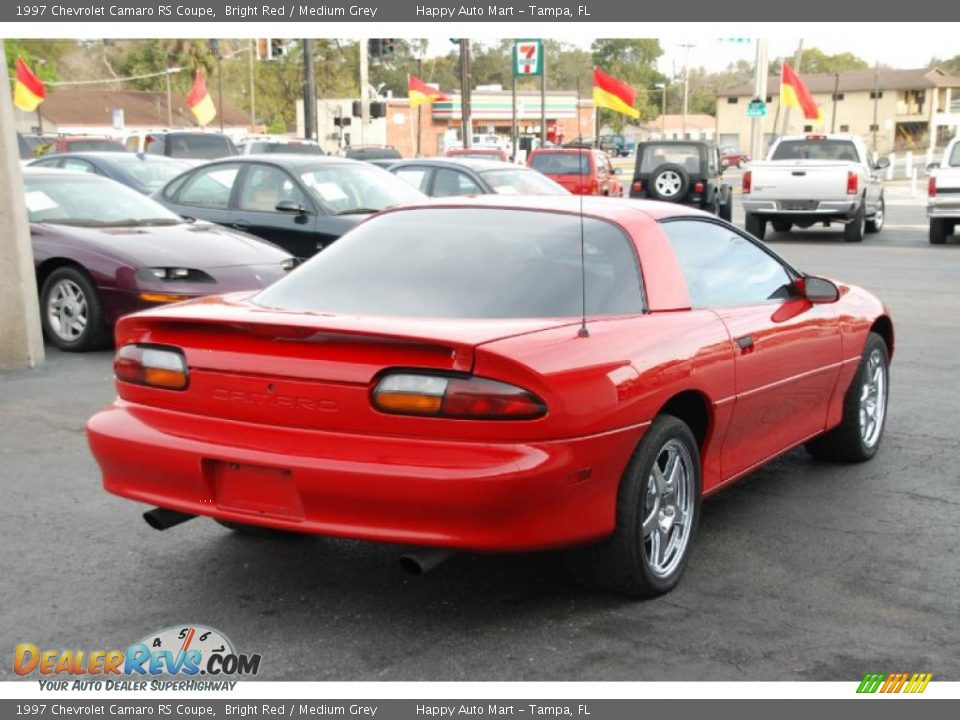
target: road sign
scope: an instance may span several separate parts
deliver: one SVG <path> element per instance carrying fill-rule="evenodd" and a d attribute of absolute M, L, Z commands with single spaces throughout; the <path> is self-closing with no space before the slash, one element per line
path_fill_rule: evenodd
<path fill-rule="evenodd" d="M 514 46 L 514 77 L 529 77 L 543 75 L 543 45 L 542 40 L 516 40 Z"/>
<path fill-rule="evenodd" d="M 747 108 L 747 113 L 748 117 L 765 117 L 767 114 L 767 108 L 765 102 L 759 98 L 754 98 L 749 104 Z"/>

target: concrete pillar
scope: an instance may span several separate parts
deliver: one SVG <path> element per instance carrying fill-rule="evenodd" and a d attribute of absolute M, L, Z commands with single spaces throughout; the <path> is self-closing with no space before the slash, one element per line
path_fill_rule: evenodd
<path fill-rule="evenodd" d="M 23 196 L 22 181 L 9 80 L 2 41 L 0 41 L 0 229 L 0 269 L 0 369 L 31 367 L 43 361 L 44 355 L 32 249 Z"/>

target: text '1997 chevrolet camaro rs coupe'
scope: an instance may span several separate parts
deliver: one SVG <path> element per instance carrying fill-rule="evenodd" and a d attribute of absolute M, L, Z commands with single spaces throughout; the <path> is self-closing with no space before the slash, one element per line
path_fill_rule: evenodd
<path fill-rule="evenodd" d="M 490 196 L 441 200 L 389 210 L 370 218 L 317 256 L 265 290 L 207 298 L 145 311 L 121 319 L 116 329 L 116 401 L 89 421 L 88 437 L 108 492 L 156 506 L 145 518 L 161 529 L 203 514 L 239 530 L 268 529 L 373 540 L 435 549 L 498 552 L 569 548 L 575 572 L 592 583 L 640 597 L 665 593 L 677 584 L 691 551 L 703 498 L 801 443 L 817 458 L 862 462 L 876 454 L 884 427 L 894 327 L 883 304 L 863 289 L 800 273 L 755 239 L 713 216 L 677 205 L 599 198 Z"/>

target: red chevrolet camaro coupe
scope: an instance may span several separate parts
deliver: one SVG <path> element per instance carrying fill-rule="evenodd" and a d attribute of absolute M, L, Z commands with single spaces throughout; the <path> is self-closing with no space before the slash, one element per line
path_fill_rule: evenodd
<path fill-rule="evenodd" d="M 817 458 L 861 462 L 875 455 L 883 433 L 894 328 L 883 304 L 862 288 L 802 274 L 753 238 L 711 215 L 671 204 L 576 197 L 509 198 L 489 196 L 451 199 L 381 212 L 266 290 L 197 300 L 126 316 L 118 323 L 115 367 L 119 399 L 89 421 L 88 435 L 108 492 L 156 506 L 145 518 L 160 530 L 200 514 L 239 530 L 268 529 L 486 552 L 573 548 L 574 568 L 588 580 L 633 595 L 663 594 L 677 583 L 688 558 L 698 523 L 701 499 L 801 443 Z"/>

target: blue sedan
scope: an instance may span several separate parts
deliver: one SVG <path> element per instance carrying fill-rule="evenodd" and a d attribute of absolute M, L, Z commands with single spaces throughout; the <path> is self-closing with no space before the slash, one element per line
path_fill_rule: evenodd
<path fill-rule="evenodd" d="M 32 167 L 56 168 L 100 175 L 121 183 L 143 194 L 151 194 L 163 187 L 176 176 L 194 167 L 193 163 L 161 156 L 126 152 L 105 152 L 79 152 L 50 155 L 30 163 Z"/>

